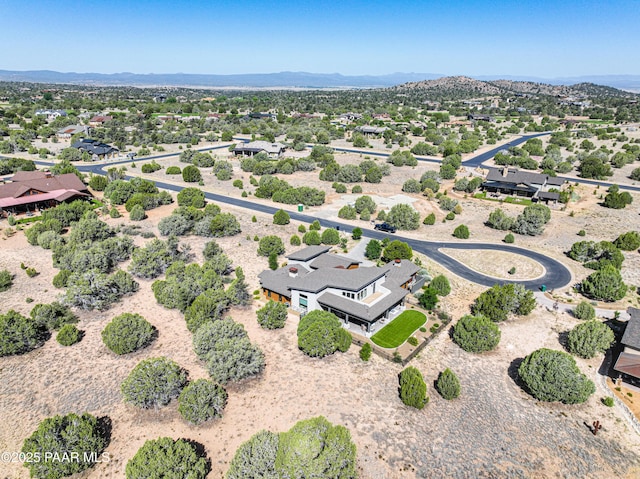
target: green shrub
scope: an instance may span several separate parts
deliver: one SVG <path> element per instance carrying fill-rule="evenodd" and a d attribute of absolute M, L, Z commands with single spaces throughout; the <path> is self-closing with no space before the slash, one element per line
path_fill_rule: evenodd
<path fill-rule="evenodd" d="M 489 319 L 482 315 L 465 315 L 455 324 L 453 332 L 453 341 L 463 349 L 468 352 L 477 353 L 493 350 L 498 344 L 500 340 L 501 334 L 499 327 Z"/>
<path fill-rule="evenodd" d="M 575 308 L 573 311 L 574 316 L 578 319 L 583 320 L 591 320 L 595 319 L 596 314 L 593 306 L 586 301 L 581 301 Z"/>
<path fill-rule="evenodd" d="M 133 221 L 140 221 L 144 220 L 147 216 L 143 206 L 139 205 L 134 205 L 130 212 L 130 220 Z"/>
<path fill-rule="evenodd" d="M 176 166 L 170 166 L 165 170 L 165 174 L 170 175 L 178 175 L 182 173 L 182 171 L 180 167 Z"/>
<path fill-rule="evenodd" d="M 604 398 L 603 397 L 602 402 L 603 404 L 608 407 L 613 407 L 615 403 L 614 398 L 609 396 L 608 396 Z"/>
<path fill-rule="evenodd" d="M 447 278 L 443 275 L 439 275 L 434 277 L 429 284 L 429 287 L 435 290 L 439 296 L 447 296 L 451 291 L 451 287 L 449 282 Z"/>
<path fill-rule="evenodd" d="M 102 191 L 106 188 L 108 183 L 108 179 L 104 176 L 100 175 L 92 175 L 89 181 L 89 186 L 96 191 Z"/>
<path fill-rule="evenodd" d="M 281 239 L 277 236 L 273 235 L 269 235 L 264 237 L 260 239 L 259 243 L 258 252 L 257 250 L 258 255 L 267 257 L 274 253 L 277 255 L 283 254 L 285 250 L 284 245 Z"/>
<path fill-rule="evenodd" d="M 439 301 L 438 294 L 436 290 L 430 287 L 426 287 L 428 288 L 424 289 L 418 300 L 420 305 L 427 310 L 433 310 Z"/>
<path fill-rule="evenodd" d="M 434 213 L 433 212 L 428 215 L 427 215 L 423 221 L 423 224 L 426 225 L 434 225 L 436 220 L 436 217 Z"/>
<path fill-rule="evenodd" d="M 406 405 L 419 409 L 423 409 L 428 402 L 427 389 L 426 384 L 420 371 L 413 366 L 409 366 L 402 371 L 399 375 L 399 391 L 402 402 Z"/>
<path fill-rule="evenodd" d="M 39 460 L 25 462 L 25 466 L 29 468 L 31 477 L 46 479 L 55 479 L 60 478 L 84 471 L 95 464 L 95 457 L 100 458 L 110 440 L 108 429 L 103 421 L 87 413 L 79 415 L 71 413 L 64 416 L 57 415 L 43 420 L 36 431 L 24 441 L 21 452 L 32 458 L 39 457 Z M 77 460 L 62 460 L 61 458 L 68 457 L 71 452 L 79 454 Z"/>
<path fill-rule="evenodd" d="M 531 353 L 523 360 L 518 369 L 518 374 L 528 392 L 538 400 L 550 402 L 559 401 L 566 404 L 574 404 L 581 403 L 587 400 L 589 396 L 595 392 L 595 384 L 581 373 L 574 360 L 568 353 L 542 348 Z"/>
<path fill-rule="evenodd" d="M 605 264 L 600 270 L 596 271 L 582 281 L 580 288 L 581 292 L 588 298 L 610 302 L 620 300 L 626 295 L 627 290 L 627 286 L 623 281 L 619 271 L 614 265 L 609 264 Z"/>
<path fill-rule="evenodd" d="M 640 246 L 640 234 L 636 231 L 631 231 L 622 234 L 618 236 L 614 242 L 615 246 L 624 251 L 630 251 L 637 250 Z"/>
<path fill-rule="evenodd" d="M 444 399 L 449 400 L 455 399 L 459 397 L 461 389 L 460 382 L 456 374 L 448 368 L 440 373 L 435 385 L 436 388 L 439 393 Z"/>
<path fill-rule="evenodd" d="M 407 343 L 408 343 L 412 346 L 417 346 L 418 344 L 419 343 L 417 338 L 413 336 L 407 339 Z"/>
<path fill-rule="evenodd" d="M 359 185 L 354 185 L 352 188 L 351 193 L 353 194 L 357 194 L 362 193 L 362 187 Z"/>
<path fill-rule="evenodd" d="M 357 477 L 356 448 L 351 439 L 349 431 L 342 426 L 333 426 L 323 416 L 297 422 L 288 432 L 277 434 L 267 431 L 258 432 L 238 448 L 227 473 L 226 479 L 286 478 L 305 478 L 352 479 Z"/>
<path fill-rule="evenodd" d="M 290 239 L 290 244 L 294 246 L 300 246 L 301 244 L 301 240 L 299 236 L 297 235 L 292 235 Z"/>
<path fill-rule="evenodd" d="M 586 236 L 586 231 L 583 229 L 582 229 L 578 231 L 577 235 L 582 236 Z"/>
<path fill-rule="evenodd" d="M 200 424 L 214 418 L 221 417 L 227 401 L 227 393 L 223 387 L 211 381 L 200 379 L 187 385 L 178 398 L 178 410 L 184 419 L 193 424 Z"/>
<path fill-rule="evenodd" d="M 66 269 L 62 269 L 55 275 L 52 281 L 52 284 L 57 288 L 66 288 L 69 277 L 72 273 L 71 271 Z"/>
<path fill-rule="evenodd" d="M 204 479 L 208 473 L 210 469 L 206 458 L 199 455 L 195 445 L 184 439 L 175 439 L 164 437 L 153 440 L 147 440 L 145 443 L 127 463 L 126 468 L 126 479 L 144 479 L 155 478 L 176 479 L 180 478 L 189 479 Z"/>
<path fill-rule="evenodd" d="M 12 286 L 13 282 L 13 276 L 7 269 L 0 271 L 0 292 L 2 292 L 6 291 Z"/>
<path fill-rule="evenodd" d="M 321 239 L 320 235 L 317 231 L 313 230 L 309 230 L 311 231 L 308 231 L 303 235 L 302 242 L 307 245 L 320 245 L 321 243 Z"/>
<path fill-rule="evenodd" d="M 290 215 L 285 211 L 281 209 L 274 214 L 273 219 L 273 224 L 280 225 L 286 225 L 290 223 Z"/>
<path fill-rule="evenodd" d="M 445 217 L 446 220 L 449 221 L 454 220 L 456 215 L 455 214 L 453 211 L 450 211 Z"/>
<path fill-rule="evenodd" d="M 171 400 L 179 396 L 187 381 L 187 374 L 176 362 L 164 357 L 142 360 L 131 372 L 121 385 L 121 391 L 124 397 L 125 401 L 141 408 L 147 409 L 152 407 L 156 408 L 167 405 Z"/>
<path fill-rule="evenodd" d="M 357 227 L 353 229 L 352 233 L 352 237 L 354 240 L 358 240 L 361 239 L 362 235 L 362 229 L 358 227 Z"/>
<path fill-rule="evenodd" d="M 288 315 L 287 306 L 283 303 L 269 300 L 265 306 L 257 311 L 257 320 L 261 327 L 265 329 L 279 329 L 284 327 Z"/>
<path fill-rule="evenodd" d="M 0 314 L 0 356 L 6 356 L 26 353 L 42 345 L 48 337 L 47 330 L 45 326 L 31 318 L 25 317 L 13 310 L 9 310 L 6 314 Z"/>
<path fill-rule="evenodd" d="M 370 358 L 372 353 L 372 348 L 370 344 L 371 343 L 364 343 L 360 350 L 359 355 L 362 361 L 369 361 Z"/>
<path fill-rule="evenodd" d="M 177 195 L 177 202 L 179 206 L 191 206 L 197 208 L 203 208 L 206 202 L 204 192 L 198 188 L 194 187 L 187 187 L 179 191 Z"/>
<path fill-rule="evenodd" d="M 113 319 L 103 330 L 101 334 L 104 344 L 114 353 L 121 355 L 133 352 L 145 347 L 152 341 L 155 335 L 155 328 L 139 314 L 123 313 Z"/>
<path fill-rule="evenodd" d="M 66 324 L 73 324 L 78 322 L 78 318 L 67 306 L 58 302 L 54 302 L 50 304 L 36 304 L 32 309 L 30 313 L 31 318 L 39 324 L 49 330 L 58 330 Z"/>
<path fill-rule="evenodd" d="M 298 341 L 298 347 L 306 354 L 312 357 L 317 357 L 322 358 L 333 353 L 346 343 L 347 337 L 344 333 L 348 334 L 349 345 L 351 340 L 348 331 L 341 332 L 343 329 L 340 320 L 333 314 L 326 311 L 316 310 L 306 314 L 300 321 L 297 329 Z"/>
<path fill-rule="evenodd" d="M 587 359 L 594 357 L 598 353 L 604 353 L 612 344 L 615 338 L 612 329 L 604 323 L 594 320 L 590 320 L 580 324 L 571 330 L 568 336 L 568 349 L 571 353 Z"/>
<path fill-rule="evenodd" d="M 469 230 L 467 226 L 465 225 L 459 225 L 454 229 L 453 236 L 459 239 L 468 239 L 469 237 Z"/>
<path fill-rule="evenodd" d="M 112 207 L 109 211 L 109 214 L 111 218 L 119 218 L 122 216 L 119 211 L 116 207 Z"/>
<path fill-rule="evenodd" d="M 503 241 L 508 244 L 513 244 L 515 240 L 515 238 L 513 234 L 512 233 L 508 233 L 504 238 Z"/>
<path fill-rule="evenodd" d="M 485 316 L 495 322 L 501 322 L 506 320 L 511 313 L 518 315 L 525 316 L 532 312 L 536 305 L 535 298 L 532 291 L 527 291 L 522 284 L 506 284 L 502 285 L 495 285 L 481 294 L 475 301 L 471 308 L 473 314 L 480 314 Z"/>
<path fill-rule="evenodd" d="M 337 230 L 333 228 L 327 228 L 322 232 L 321 239 L 322 244 L 329 245 L 337 245 L 340 241 L 340 236 Z"/>
<path fill-rule="evenodd" d="M 202 181 L 202 176 L 200 171 L 197 167 L 192 165 L 189 165 L 184 167 L 182 171 L 182 175 L 183 181 L 187 182 L 191 182 L 193 183 Z"/>
<path fill-rule="evenodd" d="M 27 269 L 26 267 L 25 273 L 31 278 L 37 276 L 39 273 L 35 268 L 29 267 Z"/>
<path fill-rule="evenodd" d="M 60 344 L 64 346 L 70 346 L 80 341 L 82 337 L 82 332 L 75 325 L 71 324 L 66 324 L 61 327 L 56 336 L 56 341 Z"/>

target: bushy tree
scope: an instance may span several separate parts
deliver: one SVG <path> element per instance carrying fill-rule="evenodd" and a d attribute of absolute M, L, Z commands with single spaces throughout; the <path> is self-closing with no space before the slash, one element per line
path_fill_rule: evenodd
<path fill-rule="evenodd" d="M 420 222 L 420 214 L 408 204 L 395 204 L 390 210 L 386 217 L 387 222 L 398 229 L 403 230 L 414 230 L 419 228 Z"/>
<path fill-rule="evenodd" d="M 210 468 L 205 457 L 199 456 L 195 446 L 186 440 L 182 439 L 175 440 L 168 437 L 164 437 L 153 440 L 147 440 L 144 444 L 128 462 L 126 466 L 126 479 L 144 479 L 157 478 L 176 479 L 180 478 L 197 479 L 204 479 L 208 473 Z"/>
<path fill-rule="evenodd" d="M 188 182 L 198 182 L 202 181 L 202 176 L 200 171 L 197 167 L 192 165 L 187 165 L 182 171 L 182 175 L 183 181 Z"/>
<path fill-rule="evenodd" d="M 2 292 L 6 291 L 12 286 L 13 282 L 13 275 L 7 270 L 5 269 L 0 271 L 0 292 Z"/>
<path fill-rule="evenodd" d="M 380 258 L 382 252 L 382 248 L 381 244 L 378 240 L 372 239 L 367 243 L 365 250 L 365 258 L 375 261 Z"/>
<path fill-rule="evenodd" d="M 162 218 L 158 224 L 158 229 L 161 235 L 166 236 L 182 236 L 187 234 L 191 230 L 194 225 L 194 223 L 181 215 L 172 214 L 172 215 Z"/>
<path fill-rule="evenodd" d="M 315 230 L 312 230 L 308 231 L 303 235 L 302 242 L 307 245 L 320 245 L 321 243 L 321 238 L 319 233 Z"/>
<path fill-rule="evenodd" d="M 284 245 L 281 239 L 277 236 L 273 235 L 262 237 L 259 242 L 258 252 L 257 250 L 258 255 L 267 257 L 274 252 L 277 255 L 283 254 L 285 250 Z"/>
<path fill-rule="evenodd" d="M 496 285 L 481 294 L 475 301 L 471 308 L 473 314 L 480 314 L 485 316 L 493 321 L 498 322 L 505 321 L 511 313 L 522 316 L 528 315 L 535 307 L 535 299 L 532 292 L 525 289 L 523 285 L 519 284 L 506 284 L 502 285 Z"/>
<path fill-rule="evenodd" d="M 194 349 L 199 358 L 205 362 L 209 373 L 212 379 L 220 384 L 224 384 L 230 381 L 238 381 L 259 374 L 264 368 L 265 363 L 262 351 L 256 346 L 252 345 L 243 326 L 230 319 L 223 319 L 206 323 L 197 330 L 193 338 Z"/>
<path fill-rule="evenodd" d="M 108 183 L 108 179 L 104 176 L 100 175 L 92 175 L 89 181 L 89 186 L 96 191 L 104 191 Z"/>
<path fill-rule="evenodd" d="M 95 457 L 99 458 L 109 443 L 110 439 L 104 420 L 100 420 L 88 413 L 80 415 L 72 413 L 63 416 L 57 415 L 43 420 L 33 434 L 24 441 L 21 451 L 28 457 L 39 457 L 39 460 L 25 462 L 25 466 L 29 468 L 31 477 L 35 477 L 43 479 L 57 479 L 81 472 L 93 466 L 95 461 L 90 458 Z M 68 456 L 71 452 L 78 454 L 77 460 L 60 460 L 64 457 Z"/>
<path fill-rule="evenodd" d="M 384 260 L 388 262 L 398 259 L 405 259 L 410 260 L 413 255 L 413 251 L 411 247 L 406 243 L 398 240 L 393 240 L 384 248 L 382 256 Z"/>
<path fill-rule="evenodd" d="M 459 239 L 468 239 L 470 234 L 467 226 L 463 224 L 461 224 L 454 229 L 453 236 Z"/>
<path fill-rule="evenodd" d="M 187 382 L 187 372 L 180 367 L 177 363 L 165 357 L 142 360 L 131 372 L 121 385 L 121 391 L 124 397 L 125 401 L 141 408 L 147 409 L 152 407 L 156 408 L 167 405 L 172 399 L 177 398 Z"/>
<path fill-rule="evenodd" d="M 178 398 L 178 410 L 184 419 L 193 424 L 200 424 L 214 418 L 221 417 L 226 404 L 228 395 L 223 387 L 211 381 L 202 379 L 196 381 L 188 384 L 183 390 Z"/>
<path fill-rule="evenodd" d="M 75 325 L 71 324 L 66 324 L 61 327 L 56 336 L 56 341 L 63 346 L 70 346 L 79 342 L 82 338 L 82 332 Z"/>
<path fill-rule="evenodd" d="M 408 179 L 403 183 L 402 190 L 403 192 L 412 193 L 419 193 L 423 190 L 422 189 L 420 182 L 415 179 Z"/>
<path fill-rule="evenodd" d="M 370 358 L 372 353 L 372 348 L 370 344 L 371 343 L 365 342 L 367 343 L 364 343 L 360 350 L 359 355 L 362 361 L 369 361 Z"/>
<path fill-rule="evenodd" d="M 544 205 L 539 204 L 536 204 L 525 207 L 523 211 L 516 219 L 512 227 L 513 231 L 519 234 L 534 236 L 542 234 L 544 230 L 544 227 L 551 217 L 549 208 Z"/>
<path fill-rule="evenodd" d="M 569 257 L 577 261 L 584 263 L 585 266 L 594 269 L 601 269 L 606 265 L 611 265 L 620 270 L 625 257 L 615 244 L 607 241 L 596 242 L 592 241 L 580 241 L 573 244 L 568 254 Z"/>
<path fill-rule="evenodd" d="M 487 221 L 485 224 L 490 227 L 494 229 L 503 230 L 509 230 L 513 227 L 515 220 L 507 215 L 505 213 L 503 210 L 498 208 L 491 212 Z"/>
<path fill-rule="evenodd" d="M 352 206 L 348 205 L 345 205 L 340 209 L 338 213 L 338 217 L 344 219 L 353 220 L 357 218 L 357 213 L 356 209 Z"/>
<path fill-rule="evenodd" d="M 42 345 L 48 337 L 47 330 L 45 325 L 28 317 L 23 316 L 14 310 L 10 310 L 5 314 L 0 314 L 0 356 L 4 356 L 22 354 L 26 353 Z"/>
<path fill-rule="evenodd" d="M 429 287 L 436 290 L 437 294 L 440 296 L 447 296 L 451 291 L 451 287 L 449 281 L 445 276 L 441 274 L 433 278 L 429 284 Z"/>
<path fill-rule="evenodd" d="M 538 400 L 550 402 L 559 401 L 566 404 L 574 404 L 581 403 L 587 400 L 589 396 L 595 392 L 595 384 L 581 373 L 574 360 L 569 354 L 559 351 L 542 348 L 533 352 L 526 357 L 518 368 L 518 375 L 523 382 L 528 392 Z"/>
<path fill-rule="evenodd" d="M 191 332 L 197 331 L 203 324 L 221 319 L 231 306 L 231 302 L 228 296 L 222 288 L 218 289 L 211 289 L 207 290 L 203 293 L 198 295 L 186 309 L 185 314 L 185 319 L 187 327 Z"/>
<path fill-rule="evenodd" d="M 188 261 L 191 257 L 189 246 L 180 245 L 175 237 L 171 237 L 164 241 L 157 239 L 151 240 L 145 247 L 135 249 L 132 254 L 132 260 L 129 266 L 129 271 L 137 277 L 145 278 L 149 279 L 157 277 L 164 273 L 171 264 L 177 261 Z"/>
<path fill-rule="evenodd" d="M 402 402 L 406 405 L 419 409 L 423 409 L 426 404 L 428 403 L 427 388 L 421 372 L 416 368 L 410 365 L 399 374 L 399 391 Z"/>
<path fill-rule="evenodd" d="M 365 209 L 369 211 L 369 213 L 375 213 L 377 205 L 374 200 L 370 196 L 364 195 L 357 198 L 354 206 L 358 214 L 361 214 Z"/>
<path fill-rule="evenodd" d="M 269 300 L 265 306 L 257 311 L 257 320 L 261 327 L 265 329 L 279 329 L 284 327 L 288 315 L 287 306 L 283 303 Z"/>
<path fill-rule="evenodd" d="M 241 232 L 240 224 L 234 215 L 229 213 L 221 213 L 216 215 L 211 219 L 210 228 L 211 236 L 216 237 L 232 236 Z"/>
<path fill-rule="evenodd" d="M 453 341 L 463 349 L 468 352 L 477 353 L 493 350 L 498 344 L 500 340 L 501 334 L 499 327 L 492 321 L 485 316 L 481 315 L 465 315 L 455 324 L 453 332 Z"/>
<path fill-rule="evenodd" d="M 300 320 L 297 331 L 298 339 L 298 347 L 306 354 L 312 357 L 322 358 L 335 352 L 344 339 L 344 334 L 340 331 L 343 329 L 340 320 L 332 313 L 321 310 L 315 310 L 308 313 Z"/>
<path fill-rule="evenodd" d="M 353 479 L 357 477 L 356 462 L 356 449 L 351 439 L 349 431 L 342 426 L 334 426 L 322 416 L 298 422 L 287 432 L 276 434 L 266 431 L 259 432 L 238 448 L 227 473 L 226 479 L 252 479 L 256 478 L 273 479 L 289 477 L 294 478 Z"/>
<path fill-rule="evenodd" d="M 614 242 L 615 246 L 624 251 L 630 251 L 637 250 L 640 246 L 640 233 L 636 231 L 629 231 L 618 236 Z"/>
<path fill-rule="evenodd" d="M 598 353 L 603 353 L 610 348 L 615 338 L 612 329 L 604 323 L 594 320 L 590 320 L 580 324 L 571 330 L 568 336 L 568 349 L 571 353 L 586 359 L 592 358 Z"/>
<path fill-rule="evenodd" d="M 289 214 L 285 211 L 281 209 L 274 214 L 273 219 L 273 224 L 280 225 L 286 225 L 290 223 L 290 218 Z"/>
<path fill-rule="evenodd" d="M 192 206 L 196 208 L 203 208 L 205 205 L 205 196 L 203 191 L 198 188 L 194 187 L 187 187 L 179 191 L 177 195 L 177 201 L 179 206 Z"/>
<path fill-rule="evenodd" d="M 140 221 L 144 220 L 147 216 L 144 209 L 141 205 L 136 205 L 131 209 L 130 214 L 130 220 L 133 221 Z"/>
<path fill-rule="evenodd" d="M 36 304 L 32 309 L 30 313 L 31 318 L 39 324 L 49 330 L 57 330 L 66 324 L 74 324 L 78 322 L 78 318 L 67 306 L 58 302 L 54 302 L 49 304 Z"/>
<path fill-rule="evenodd" d="M 578 319 L 582 320 L 586 320 L 586 321 L 595 319 L 596 314 L 593 306 L 585 301 L 581 301 L 575 308 L 573 311 L 574 316 Z"/>
<path fill-rule="evenodd" d="M 111 322 L 104 328 L 101 334 L 104 344 L 114 353 L 121 355 L 133 352 L 143 348 L 150 344 L 155 335 L 155 328 L 145 319 L 140 315 L 136 313 L 124 313 L 113 318 Z"/>
<path fill-rule="evenodd" d="M 362 229 L 358 227 L 357 227 L 353 229 L 352 233 L 352 237 L 354 240 L 358 240 L 361 239 L 362 235 Z"/>
<path fill-rule="evenodd" d="M 419 298 L 419 303 L 424 309 L 429 310 L 433 310 L 439 301 L 438 294 L 434 288 L 428 287 L 423 290 L 423 291 Z"/>
<path fill-rule="evenodd" d="M 461 389 L 460 382 L 456 374 L 448 368 L 439 374 L 438 378 L 435 384 L 436 389 L 443 398 L 447 400 L 455 399 L 459 397 Z"/>
<path fill-rule="evenodd" d="M 321 243 L 327 245 L 334 245 L 340 243 L 340 236 L 337 230 L 333 228 L 327 228 L 322 232 L 321 237 Z"/>
<path fill-rule="evenodd" d="M 423 221 L 423 224 L 426 225 L 434 225 L 435 223 L 436 217 L 434 213 L 433 212 L 428 215 L 427 215 Z"/>
<path fill-rule="evenodd" d="M 616 301 L 622 299 L 626 294 L 627 290 L 627 286 L 623 281 L 619 271 L 612 264 L 608 264 L 596 271 L 583 280 L 580 287 L 581 293 L 589 298 L 609 302 Z"/>

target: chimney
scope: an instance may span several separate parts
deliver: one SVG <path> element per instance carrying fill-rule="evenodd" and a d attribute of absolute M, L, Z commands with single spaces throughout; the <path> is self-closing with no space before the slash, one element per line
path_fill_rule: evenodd
<path fill-rule="evenodd" d="M 502 175 L 503 177 L 507 177 L 509 170 L 508 166 L 504 166 L 502 171 Z"/>
<path fill-rule="evenodd" d="M 298 273 L 298 268 L 294 267 L 290 267 L 289 270 L 289 276 L 294 278 L 297 277 Z"/>
<path fill-rule="evenodd" d="M 401 263 L 402 263 L 401 259 L 395 259 L 394 264 L 397 267 L 401 267 Z"/>

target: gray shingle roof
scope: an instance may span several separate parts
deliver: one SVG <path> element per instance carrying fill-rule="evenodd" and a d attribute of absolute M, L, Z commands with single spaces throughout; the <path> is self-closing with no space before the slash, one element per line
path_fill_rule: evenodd
<path fill-rule="evenodd" d="M 626 326 L 621 342 L 623 345 L 628 346 L 632 348 L 640 350 L 640 309 L 629 307 L 627 310 L 630 316 L 630 318 Z"/>
<path fill-rule="evenodd" d="M 372 305 L 368 305 L 354 301 L 345 297 L 336 295 L 332 293 L 325 293 L 318 297 L 318 302 L 323 305 L 340 310 L 368 322 L 374 321 L 392 307 L 403 299 L 410 292 L 402 288 L 395 287 L 390 290 L 391 292 Z"/>
<path fill-rule="evenodd" d="M 298 278 L 298 281 L 294 284 L 295 289 L 310 292 L 319 292 L 328 287 L 357 292 L 386 274 L 382 268 L 372 267 L 364 267 L 350 270 L 331 268 L 323 268 L 315 270 L 310 274 Z"/>
<path fill-rule="evenodd" d="M 312 269 L 327 268 L 347 268 L 354 264 L 359 264 L 360 261 L 355 260 L 338 255 L 332 254 L 324 253 L 314 259 L 309 265 Z"/>
<path fill-rule="evenodd" d="M 528 185 L 537 184 L 541 185 L 546 183 L 547 185 L 554 186 L 560 186 L 564 183 L 564 179 L 534 172 L 528 171 L 524 171 L 513 168 L 506 168 L 506 175 L 504 174 L 505 169 L 497 168 L 490 168 L 486 178 L 487 181 L 495 181 L 503 183 L 520 184 L 524 184 Z"/>
<path fill-rule="evenodd" d="M 312 245 L 297 251 L 285 256 L 288 260 L 294 260 L 306 262 L 324 253 L 328 252 L 331 248 L 330 246 L 326 246 Z"/>

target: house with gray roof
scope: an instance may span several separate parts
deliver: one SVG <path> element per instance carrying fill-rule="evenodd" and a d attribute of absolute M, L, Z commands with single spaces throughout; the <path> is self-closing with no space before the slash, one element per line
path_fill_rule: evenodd
<path fill-rule="evenodd" d="M 395 260 L 382 267 L 360 267 L 358 262 L 344 256 L 329 253 L 329 247 L 321 246 L 310 246 L 286 256 L 289 261 L 287 265 L 274 271 L 266 270 L 259 274 L 259 278 L 264 296 L 268 299 L 286 303 L 295 311 L 304 314 L 310 311 L 321 309 L 332 313 L 342 320 L 344 326 L 361 334 L 369 335 L 379 329 L 383 323 L 393 318 L 405 309 L 405 297 L 422 286 L 424 279 L 417 275 L 420 268 L 409 260 Z"/>
<path fill-rule="evenodd" d="M 60 109 L 39 109 L 35 111 L 35 115 L 42 116 L 46 116 L 48 121 L 52 121 L 59 117 L 64 116 L 64 117 L 68 116 L 67 111 Z"/>
<path fill-rule="evenodd" d="M 525 171 L 505 166 L 502 168 L 490 168 L 486 178 L 481 187 L 485 191 L 493 193 L 529 197 L 534 201 L 553 202 L 557 202 L 560 197 L 559 191 L 564 183 L 564 179 L 530 171 Z M 553 189 L 558 191 L 549 191 Z"/>
<path fill-rule="evenodd" d="M 355 131 L 359 132 L 365 135 L 381 135 L 386 131 L 389 129 L 387 127 L 383 127 L 368 125 L 362 125 L 364 126 L 359 126 L 355 128 Z"/>
<path fill-rule="evenodd" d="M 85 138 L 73 143 L 70 147 L 78 149 L 82 152 L 86 152 L 90 154 L 93 160 L 98 160 L 115 157 L 119 154 L 119 150 L 113 146 L 97 141 L 99 140 L 87 139 Z"/>
<path fill-rule="evenodd" d="M 640 380 L 640 309 L 629 307 L 627 311 L 630 317 L 627 323 L 621 342 L 624 348 L 618 358 L 614 367 L 614 370 Z"/>
<path fill-rule="evenodd" d="M 237 156 L 239 155 L 244 156 L 253 156 L 264 151 L 270 158 L 279 158 L 286 149 L 286 145 L 279 143 L 273 143 L 261 140 L 254 141 L 237 145 L 232 152 Z"/>
<path fill-rule="evenodd" d="M 69 140 L 73 136 L 80 133 L 84 136 L 89 136 L 89 127 L 84 125 L 70 125 L 59 129 L 56 133 L 57 138 L 61 140 Z"/>

